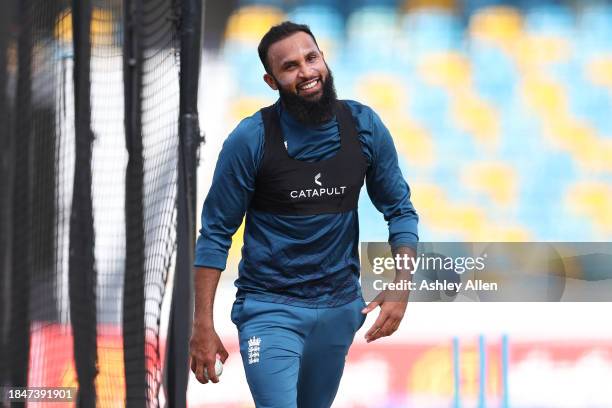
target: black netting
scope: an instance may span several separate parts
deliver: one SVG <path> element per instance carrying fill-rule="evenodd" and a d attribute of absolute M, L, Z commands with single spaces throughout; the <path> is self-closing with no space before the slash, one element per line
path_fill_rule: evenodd
<path fill-rule="evenodd" d="M 180 3 L 175 0 L 138 1 L 130 0 L 7 0 L 0 21 L 0 115 L 1 125 L 0 188 L 0 385 L 21 386 L 80 386 L 80 399 L 84 407 L 97 400 L 99 406 L 159 406 L 166 334 L 160 332 L 161 308 L 171 294 L 167 289 L 176 261 L 179 149 Z"/>

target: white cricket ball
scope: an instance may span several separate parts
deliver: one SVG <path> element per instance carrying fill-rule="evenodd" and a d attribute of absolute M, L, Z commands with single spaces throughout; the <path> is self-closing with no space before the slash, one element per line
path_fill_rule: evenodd
<path fill-rule="evenodd" d="M 223 365 L 222 363 L 218 358 L 215 363 L 215 373 L 218 378 L 222 373 L 223 371 Z M 210 379 L 208 375 L 207 368 L 204 368 L 204 375 L 207 380 L 209 380 Z"/>

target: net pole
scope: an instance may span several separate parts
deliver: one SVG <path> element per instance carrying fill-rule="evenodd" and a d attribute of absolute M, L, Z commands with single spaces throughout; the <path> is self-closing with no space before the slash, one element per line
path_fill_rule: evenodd
<path fill-rule="evenodd" d="M 168 407 L 186 407 L 186 396 L 189 368 L 189 350 L 188 346 L 191 329 L 193 308 L 193 289 L 192 282 L 195 236 L 196 176 L 198 150 L 201 140 L 197 107 L 197 101 L 202 45 L 203 0 L 183 0 L 181 4 L 180 35 L 181 44 L 180 61 L 179 149 L 179 161 L 177 206 L 177 257 L 174 281 L 169 331 L 167 370 Z"/>
<path fill-rule="evenodd" d="M 0 323 L 0 385 L 9 385 L 6 376 L 9 369 L 7 362 L 8 334 L 10 303 L 9 278 L 11 269 L 11 244 L 12 230 L 11 226 L 12 212 L 14 154 L 13 147 L 13 135 L 11 123 L 12 116 L 9 112 L 9 103 L 7 99 L 7 50 L 10 18 L 12 17 L 12 11 L 13 1 L 9 0 L 6 5 L 5 13 L 0 13 L 0 121 L 7 126 L 0 126 L 0 189 L 1 193 L 0 198 Z"/>
<path fill-rule="evenodd" d="M 124 365 L 126 396 L 126 407 L 145 407 L 147 403 L 147 390 L 145 352 L 145 290 L 144 286 L 145 272 L 144 201 L 143 203 L 144 172 L 142 117 L 143 57 L 142 41 L 143 11 L 143 0 L 124 0 L 124 58 L 123 62 L 124 88 L 124 118 L 125 136 L 128 159 L 126 172 L 125 197 L 126 251 L 123 297 L 123 320 L 122 324 L 123 334 Z"/>
<path fill-rule="evenodd" d="M 32 22 L 30 2 L 19 2 L 17 6 L 18 29 L 17 52 L 17 79 L 15 112 L 16 116 L 14 147 L 15 156 L 14 165 L 14 174 L 21 181 L 14 184 L 12 203 L 13 216 L 12 225 L 12 256 L 11 264 L 9 344 L 8 348 L 10 373 L 9 378 L 9 386 L 27 386 L 29 352 L 30 348 L 30 334 L 29 291 L 32 272 L 32 248 L 30 236 L 31 226 L 31 205 L 32 171 L 30 159 L 32 124 L 31 120 L 32 108 L 32 94 L 31 89 L 32 73 L 31 69 L 32 41 Z"/>
<path fill-rule="evenodd" d="M 96 306 L 96 277 L 94 251 L 94 233 L 92 199 L 92 170 L 91 166 L 93 134 L 91 127 L 90 73 L 90 40 L 91 6 L 90 0 L 72 0 L 72 16 L 74 59 L 75 125 L 75 169 L 69 239 L 69 285 L 70 313 L 72 328 L 75 365 L 79 386 L 77 401 L 77 407 L 95 407 L 96 401 L 95 379 L 97 374 L 97 329 Z"/>

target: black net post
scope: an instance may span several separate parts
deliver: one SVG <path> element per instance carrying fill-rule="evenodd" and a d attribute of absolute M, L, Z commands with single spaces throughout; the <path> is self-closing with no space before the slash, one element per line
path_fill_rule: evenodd
<path fill-rule="evenodd" d="M 14 175 L 18 175 L 20 183 L 13 183 L 12 254 L 11 267 L 9 345 L 8 349 L 10 369 L 9 382 L 11 386 L 27 386 L 28 364 L 30 346 L 30 335 L 29 290 L 32 271 L 32 250 L 30 235 L 32 225 L 31 202 L 31 186 L 32 172 L 30 159 L 32 124 L 31 120 L 32 108 L 32 94 L 31 90 L 32 72 L 32 5 L 28 2 L 18 2 L 18 19 L 16 103 L 15 107 L 16 115 L 15 133 L 20 136 L 14 138 Z"/>
<path fill-rule="evenodd" d="M 12 22 L 14 1 L 7 1 L 5 10 L 0 16 L 0 123 L 6 124 L 0 128 L 0 263 L 0 386 L 4 385 L 8 386 L 12 371 L 9 351 L 12 347 L 10 330 L 12 310 L 12 298 L 11 293 L 12 278 L 13 228 L 12 230 L 14 185 L 15 155 L 14 144 L 15 140 L 12 125 L 13 113 L 12 115 L 13 103 L 8 98 L 8 74 L 7 69 L 10 26 Z"/>
<path fill-rule="evenodd" d="M 193 303 L 192 268 L 194 255 L 197 154 L 201 139 L 197 107 L 198 87 L 202 49 L 203 0 L 183 0 L 181 6 L 180 29 L 181 48 L 180 71 L 179 142 L 179 163 L 177 217 L 177 257 L 173 291 L 169 331 L 167 377 L 168 407 L 186 407 L 186 395 L 189 367 L 189 353 L 188 344 L 191 330 Z"/>
<path fill-rule="evenodd" d="M 9 369 L 7 358 L 9 313 L 10 309 L 9 296 L 9 287 L 10 283 L 9 275 L 11 260 L 11 249 L 10 244 L 12 235 L 10 222 L 12 218 L 12 175 L 13 161 L 12 136 L 9 123 L 10 117 L 7 96 L 7 50 L 9 31 L 12 1 L 8 1 L 6 13 L 0 13 L 0 122 L 8 125 L 0 127 L 0 193 L 0 242 L 0 377 L 0 386 L 9 384 L 6 375 Z"/>
<path fill-rule="evenodd" d="M 75 169 L 69 239 L 69 282 L 70 314 L 72 327 L 75 365 L 79 385 L 77 407 L 96 407 L 96 397 L 95 380 L 97 373 L 97 325 L 96 302 L 96 277 L 94 253 L 94 233 L 92 199 L 92 153 L 93 133 L 91 129 L 90 68 L 91 45 L 90 40 L 91 4 L 89 0 L 72 0 L 72 18 L 74 53 L 75 133 Z"/>
<path fill-rule="evenodd" d="M 128 159 L 126 174 L 125 208 L 126 230 L 126 254 L 123 299 L 123 319 L 122 323 L 123 333 L 125 381 L 126 387 L 126 407 L 145 407 L 147 402 L 147 393 L 145 354 L 145 292 L 144 285 L 145 275 L 144 264 L 145 248 L 143 206 L 143 187 L 144 167 L 143 158 L 142 105 L 141 95 L 143 76 L 142 26 L 143 10 L 142 0 L 125 0 L 124 5 L 124 98 L 125 136 Z"/>

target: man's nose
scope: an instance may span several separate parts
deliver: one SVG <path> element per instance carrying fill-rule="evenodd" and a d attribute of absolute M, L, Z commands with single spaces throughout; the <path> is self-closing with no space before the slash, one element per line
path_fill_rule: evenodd
<path fill-rule="evenodd" d="M 312 76 L 311 68 L 305 63 L 303 63 L 299 65 L 299 69 L 298 74 L 299 78 L 308 78 Z"/>

